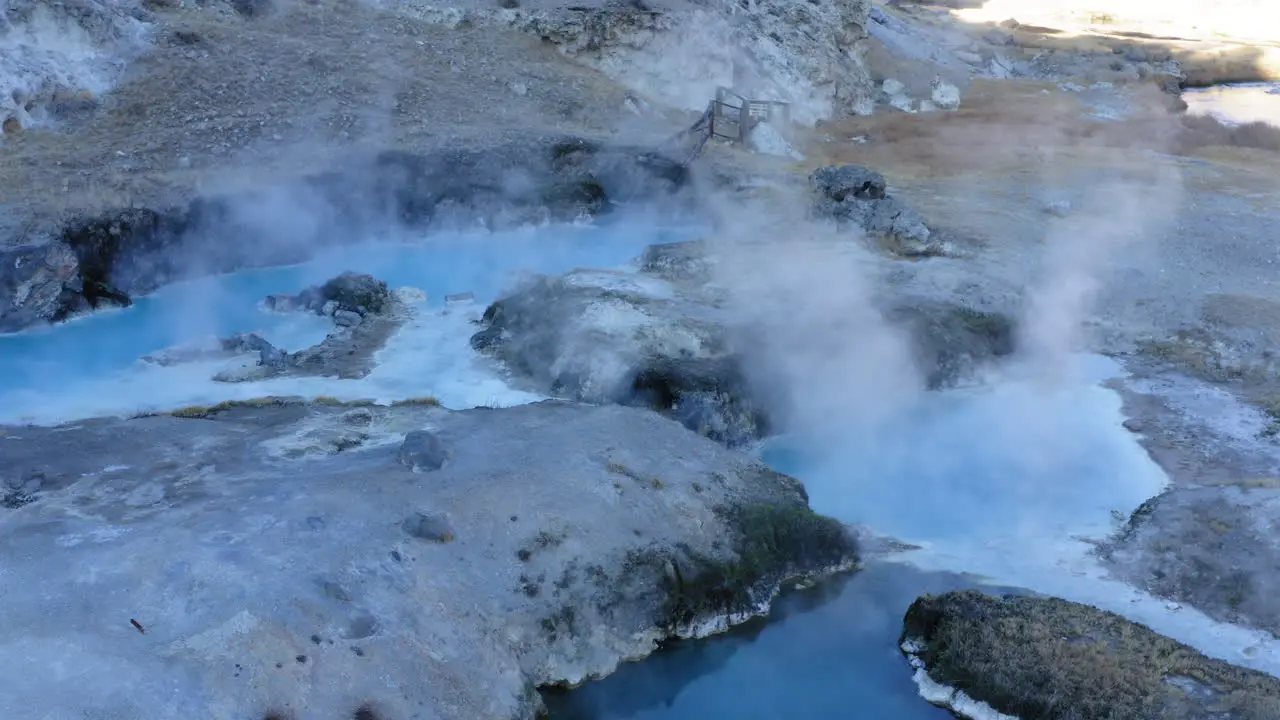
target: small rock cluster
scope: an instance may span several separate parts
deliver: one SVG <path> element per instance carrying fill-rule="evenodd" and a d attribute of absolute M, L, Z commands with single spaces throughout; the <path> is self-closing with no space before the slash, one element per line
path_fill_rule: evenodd
<path fill-rule="evenodd" d="M 308 312 L 330 317 L 338 328 L 318 344 L 294 353 L 283 351 L 256 333 L 241 333 L 219 340 L 219 350 L 223 353 L 257 353 L 258 361 L 255 365 L 221 372 L 213 378 L 221 382 L 244 382 L 284 374 L 354 378 L 366 376 L 373 366 L 372 356 L 386 341 L 403 320 L 404 313 L 393 311 L 398 304 L 386 283 L 366 274 L 345 272 L 323 284 L 311 287 L 295 295 L 271 295 L 264 300 L 264 307 L 277 312 Z"/>
<path fill-rule="evenodd" d="M 345 272 L 320 286 L 314 286 L 294 295 L 282 294 L 269 296 L 263 301 L 266 309 L 277 312 L 292 312 L 303 311 L 331 317 L 339 327 L 353 327 L 360 324 L 367 315 L 382 313 L 391 303 L 391 294 L 386 283 L 369 275 L 350 272 Z"/>

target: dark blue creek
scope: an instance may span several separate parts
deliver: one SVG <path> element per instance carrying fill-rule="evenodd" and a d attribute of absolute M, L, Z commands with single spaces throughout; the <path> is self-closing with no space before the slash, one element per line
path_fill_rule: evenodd
<path fill-rule="evenodd" d="M 567 692 L 552 691 L 544 694 L 552 720 L 925 720 L 955 720 L 949 712 L 931 705 L 918 696 L 911 669 L 897 646 L 904 612 L 919 594 L 972 587 L 973 583 L 960 575 L 922 572 L 905 565 L 874 563 L 854 575 L 778 599 L 770 616 L 719 636 L 672 644 L 642 662 L 627 664 L 608 677 Z"/>

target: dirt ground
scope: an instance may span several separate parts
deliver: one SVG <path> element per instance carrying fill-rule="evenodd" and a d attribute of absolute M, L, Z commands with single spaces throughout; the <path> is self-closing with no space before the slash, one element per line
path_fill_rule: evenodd
<path fill-rule="evenodd" d="M 332 166 L 348 153 L 397 147 L 425 150 L 441 146 L 483 145 L 530 134 L 568 132 L 591 136 L 613 133 L 625 111 L 625 90 L 598 73 L 573 62 L 533 36 L 490 28 L 449 28 L 375 10 L 357 0 L 325 0 L 315 3 L 296 3 L 262 16 L 246 17 L 226 7 L 158 8 L 154 50 L 132 65 L 119 88 L 100 99 L 97 109 L 67 118 L 60 126 L 6 135 L 0 146 L 0 183 L 12 223 L 80 209 L 160 203 L 201 191 L 272 180 Z"/>

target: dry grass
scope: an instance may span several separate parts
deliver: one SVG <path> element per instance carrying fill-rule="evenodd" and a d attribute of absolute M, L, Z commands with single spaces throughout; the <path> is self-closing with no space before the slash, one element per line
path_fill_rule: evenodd
<path fill-rule="evenodd" d="M 380 404 L 371 399 L 344 400 L 331 396 L 321 396 L 311 398 L 279 396 L 266 396 L 258 398 L 225 401 L 211 406 L 197 405 L 189 406 L 170 411 L 141 413 L 134 417 L 146 417 L 167 416 L 191 419 L 206 419 L 230 410 L 246 408 L 287 407 L 310 405 L 353 408 L 364 407 L 376 407 Z M 431 396 L 422 396 L 394 401 L 387 406 L 392 408 L 405 407 L 419 407 L 428 408 L 441 407 L 439 400 Z"/>
<path fill-rule="evenodd" d="M 1177 139 L 1177 150 L 1186 154 L 1208 147 L 1226 147 L 1262 150 L 1280 154 L 1280 126 L 1257 122 L 1235 126 L 1225 125 L 1213 117 L 1201 115 L 1187 115 L 1182 118 L 1182 127 Z"/>

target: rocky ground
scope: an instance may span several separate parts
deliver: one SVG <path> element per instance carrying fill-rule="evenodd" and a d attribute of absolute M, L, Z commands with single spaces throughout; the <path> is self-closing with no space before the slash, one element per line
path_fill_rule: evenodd
<path fill-rule="evenodd" d="M 447 411 L 426 400 L 393 407 L 270 399 L 126 420 L 94 420 L 68 427 L 5 429 L 7 578 L 0 593 L 12 621 L 0 642 L 9 661 L 65 668 L 61 677 L 42 674 L 7 688 L 0 703 L 7 718 L 81 713 L 87 706 L 106 717 L 348 717 L 363 705 L 391 717 L 530 717 L 540 703 L 535 686 L 580 681 L 650 652 L 664 637 L 702 635 L 762 611 L 783 582 L 848 568 L 857 558 L 853 539 L 839 523 L 810 513 L 801 484 L 647 411 L 550 402 L 501 410 Z M 68 676 L 87 678 L 73 689 L 59 684 Z M 61 571 L 47 572 L 54 555 Z"/>
<path fill-rule="evenodd" d="M 492 306 L 472 345 L 505 361 L 522 383 L 568 398 L 660 410 L 549 404 L 499 411 L 272 402 L 47 429 L 5 428 L 7 531 L 21 547 L 4 603 L 16 613 L 7 657 L 75 656 L 86 674 L 112 663 L 141 684 L 135 700 L 114 686 L 85 689 L 126 716 L 350 712 L 366 701 L 396 712 L 433 705 L 441 717 L 508 717 L 533 711 L 532 685 L 576 680 L 648 651 L 662 633 L 710 619 L 702 602 L 756 603 L 785 575 L 826 570 L 852 557 L 807 511 L 801 490 L 711 441 L 741 445 L 796 417 L 787 382 L 857 367 L 913 366 L 930 388 L 968 377 L 1017 348 L 1051 360 L 1076 347 L 1115 355 L 1134 375 L 1120 382 L 1131 426 L 1173 481 L 1099 551 L 1111 570 L 1134 584 L 1222 619 L 1280 632 L 1280 546 L 1272 539 L 1280 466 L 1274 229 L 1280 196 L 1280 131 L 1261 125 L 1234 128 L 1178 113 L 1181 86 L 1274 77 L 1275 38 L 1187 37 L 1124 22 L 1003 18 L 984 23 L 926 2 L 757 4 L 749 8 L 674 2 L 625 5 L 304 2 L 10 4 L 3 16 L 0 161 L 0 329 L 11 330 L 114 304 L 188 275 L 301 259 L 318 246 L 389 228 L 420 230 L 479 219 L 490 227 L 599 214 L 630 200 L 657 201 L 666 213 L 695 207 L 714 229 L 704 241 L 649 253 L 638 276 L 585 272 L 540 280 Z M 692 124 L 719 84 L 794 103 L 788 153 L 769 157 L 712 141 L 693 165 L 663 141 Z M 311 355 L 324 372 L 360 374 L 397 317 L 391 312 L 332 307 L 339 332 Z M 782 351 L 838 334 L 880 339 L 897 333 L 908 340 L 807 355 L 802 363 L 779 363 Z M 789 532 L 756 563 L 752 511 L 763 497 L 791 513 L 762 520 Z M 937 612 L 989 623 L 1008 606 L 974 599 Z M 327 543 L 344 560 L 313 578 L 306 558 Z M 53 546 L 78 570 L 51 578 L 40 571 Z M 1032 603 L 1017 610 L 1050 627 L 1063 618 Z M 807 298 L 808 312 L 769 315 L 761 308 Z M 203 689 L 174 701 L 168 675 Z M 1073 622 L 1115 631 L 1114 621 L 1072 612 Z M 534 471 L 546 494 L 510 493 Z M 637 552 L 660 559 L 623 578 Z M 66 42 L 79 49 L 76 66 L 57 65 Z M 394 690 L 373 692 L 358 679 L 383 676 Z M 304 490 L 279 483 L 282 472 L 309 478 Z M 490 669 L 492 691 L 472 681 L 475 667 Z M 120 626 L 93 625 L 119 611 Z M 814 171 L 842 162 L 864 169 Z"/>

